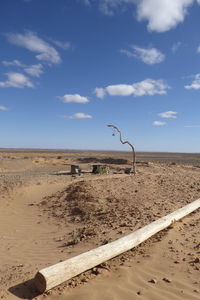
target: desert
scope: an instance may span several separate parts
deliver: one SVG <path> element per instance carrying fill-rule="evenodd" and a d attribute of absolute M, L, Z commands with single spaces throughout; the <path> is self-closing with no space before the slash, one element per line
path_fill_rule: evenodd
<path fill-rule="evenodd" d="M 101 151 L 79 151 L 7 149 L 0 149 L 0 190 L 1 194 L 0 205 L 0 237 L 1 241 L 0 262 L 0 295 L 1 299 L 129 299 L 200 299 L 200 241 L 199 237 L 200 219 L 200 210 L 196 211 L 162 231 L 158 233 L 137 247 L 77 276 L 41 295 L 35 288 L 33 279 L 37 271 L 41 269 L 113 241 L 130 233 L 170 213 L 199 198 L 200 192 L 200 154 L 164 153 L 149 153 L 139 152 L 136 156 L 136 174 L 125 174 L 124 170 L 131 166 L 131 153 L 127 152 Z M 106 165 L 109 170 L 108 174 L 93 174 L 92 169 L 95 164 Z M 71 174 L 71 165 L 78 165 L 81 170 L 81 174 Z"/>

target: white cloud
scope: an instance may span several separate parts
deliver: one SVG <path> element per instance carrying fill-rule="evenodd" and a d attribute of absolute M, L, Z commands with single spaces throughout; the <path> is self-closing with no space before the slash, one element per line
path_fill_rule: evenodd
<path fill-rule="evenodd" d="M 176 119 L 177 117 L 177 112 L 171 111 L 167 111 L 165 112 L 157 114 L 162 118 L 172 119 Z"/>
<path fill-rule="evenodd" d="M 9 87 L 18 88 L 22 88 L 27 87 L 34 88 L 34 87 L 33 83 L 29 80 L 30 79 L 23 74 L 14 72 L 8 72 L 6 74 L 8 78 L 6 81 L 1 81 L 0 83 L 0 87 L 4 88 Z"/>
<path fill-rule="evenodd" d="M 120 53 L 127 55 L 128 57 L 132 57 L 136 55 L 132 52 L 132 51 L 124 49 L 122 49 L 121 48 Z"/>
<path fill-rule="evenodd" d="M 163 82 L 163 80 L 144 79 L 146 80 L 129 85 L 125 84 L 111 85 L 104 88 L 96 88 L 94 92 L 98 98 L 102 98 L 107 94 L 111 96 L 132 96 L 130 95 L 137 96 L 142 96 L 147 95 L 151 96 L 157 94 L 161 94 L 159 95 L 166 94 L 166 93 L 169 86 Z"/>
<path fill-rule="evenodd" d="M 51 39 L 52 44 L 53 43 L 58 47 L 64 50 L 68 50 L 68 49 L 72 48 L 72 46 L 70 42 L 64 42 L 56 40 Z"/>
<path fill-rule="evenodd" d="M 155 48 L 143 48 L 136 46 L 132 46 L 133 52 L 130 52 L 132 51 L 122 49 L 120 52 L 125 54 L 130 57 L 130 56 L 134 56 L 138 58 L 140 60 L 147 64 L 151 64 L 150 65 L 162 62 L 165 58 L 165 55 Z"/>
<path fill-rule="evenodd" d="M 105 89 L 103 88 L 96 88 L 94 91 L 94 92 L 98 98 L 99 98 L 103 99 L 106 93 Z"/>
<path fill-rule="evenodd" d="M 12 61 L 2 61 L 2 64 L 6 66 L 12 66 L 22 67 L 26 66 L 23 64 L 18 60 L 14 60 Z"/>
<path fill-rule="evenodd" d="M 59 100 L 60 99 L 65 103 L 85 103 L 89 102 L 89 99 L 87 97 L 81 96 L 78 94 L 66 94 L 63 96 L 58 96 Z"/>
<path fill-rule="evenodd" d="M 91 115 L 79 112 L 80 113 L 75 113 L 75 114 L 68 117 L 68 118 L 73 119 L 90 119 L 93 117 Z"/>
<path fill-rule="evenodd" d="M 126 9 L 126 6 L 124 5 L 131 4 L 135 3 L 135 0 L 99 0 L 99 8 L 104 14 L 112 16 L 114 14 L 114 10 L 120 7 L 124 10 Z"/>
<path fill-rule="evenodd" d="M 111 96 L 129 96 L 133 94 L 134 94 L 135 89 L 134 89 L 133 85 L 121 84 L 117 84 L 119 85 L 112 85 L 108 86 L 105 88 L 105 92 L 106 92 Z"/>
<path fill-rule="evenodd" d="M 187 89 L 193 89 L 197 90 L 200 89 L 200 73 L 197 74 L 193 77 L 195 78 L 191 84 L 189 85 L 188 85 L 183 86 Z"/>
<path fill-rule="evenodd" d="M 165 126 L 166 124 L 166 122 L 159 121 L 155 121 L 151 124 L 154 126 Z"/>
<path fill-rule="evenodd" d="M 45 61 L 56 64 L 61 62 L 61 59 L 59 54 L 56 49 L 49 44 L 45 41 L 40 38 L 34 33 L 29 31 L 23 34 L 8 33 L 6 36 L 7 36 L 9 42 L 15 45 L 23 47 L 33 52 L 39 53 L 36 57 L 38 60 Z"/>
<path fill-rule="evenodd" d="M 134 92 L 132 93 L 136 96 L 150 95 L 161 94 L 166 94 L 166 91 L 169 87 L 161 80 L 157 80 L 147 79 L 140 82 L 133 84 Z"/>
<path fill-rule="evenodd" d="M 120 9 L 122 12 L 129 8 L 128 5 L 136 6 L 138 20 L 141 21 L 146 20 L 148 24 L 147 23 L 147 28 L 151 31 L 164 32 L 169 30 L 175 27 L 180 23 L 184 21 L 186 15 L 189 7 L 193 4 L 195 0 L 81 0 L 84 4 L 89 5 L 95 2 L 99 4 L 99 8 L 104 14 L 109 15 L 114 15 L 115 10 Z M 200 0 L 197 0 L 197 3 L 200 4 Z"/>
<path fill-rule="evenodd" d="M 99 6 L 100 11 L 109 16 L 115 15 L 114 14 L 115 10 L 120 7 L 123 10 L 121 11 L 125 11 L 127 8 L 127 6 L 125 5 L 132 4 L 133 4 L 137 2 L 137 0 L 81 0 L 86 6 L 90 6 L 91 4 L 95 2 L 98 3 L 98 8 Z"/>
<path fill-rule="evenodd" d="M 32 76 L 36 77 L 40 77 L 40 75 L 44 73 L 43 69 L 43 65 L 42 64 L 26 65 L 22 63 L 18 60 L 15 60 L 11 61 L 2 61 L 2 64 L 6 66 L 9 66 L 20 67 L 24 69 L 24 73 L 25 72 Z"/>
<path fill-rule="evenodd" d="M 42 75 L 44 71 L 43 70 L 43 65 L 41 64 L 34 64 L 36 65 L 31 65 L 26 67 L 26 68 L 23 70 L 27 73 L 32 76 L 36 77 L 40 77 L 41 73 Z"/>
<path fill-rule="evenodd" d="M 137 6 L 137 12 L 138 20 L 142 21 L 143 20 L 147 20 L 148 24 L 147 26 L 150 31 L 164 32 L 176 27 L 178 23 L 183 22 L 188 8 L 195 0 L 139 0 Z"/>
<path fill-rule="evenodd" d="M 5 106 L 0 106 L 0 110 L 2 111 L 6 111 L 10 109 L 9 108 Z"/>

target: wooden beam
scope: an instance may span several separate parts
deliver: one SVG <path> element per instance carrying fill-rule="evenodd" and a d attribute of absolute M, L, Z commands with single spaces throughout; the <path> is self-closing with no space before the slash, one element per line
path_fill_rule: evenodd
<path fill-rule="evenodd" d="M 176 211 L 161 218 L 128 235 L 108 244 L 99 247 L 64 261 L 41 270 L 36 274 L 35 279 L 35 284 L 37 289 L 42 293 L 68 280 L 77 275 L 98 265 L 131 249 L 135 247 L 155 234 L 160 231 L 168 227 L 172 223 L 179 220 L 194 211 L 200 208 L 200 199 L 197 200 L 177 210 Z"/>

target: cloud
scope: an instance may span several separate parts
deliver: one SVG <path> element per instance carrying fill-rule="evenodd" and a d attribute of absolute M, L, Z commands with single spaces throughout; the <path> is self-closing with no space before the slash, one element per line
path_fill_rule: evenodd
<path fill-rule="evenodd" d="M 41 64 L 34 64 L 36 65 L 31 65 L 26 67 L 26 68 L 23 70 L 27 73 L 32 76 L 36 77 L 40 77 L 41 73 L 42 75 L 44 71 L 43 70 L 43 65 Z"/>
<path fill-rule="evenodd" d="M 114 15 L 115 11 L 119 9 L 123 12 L 131 6 L 129 5 L 136 6 L 136 11 L 138 21 L 147 21 L 147 27 L 149 31 L 163 32 L 167 31 L 175 27 L 180 23 L 184 21 L 186 15 L 189 7 L 193 4 L 195 0 L 81 0 L 88 6 L 94 3 L 98 3 L 99 9 L 105 14 L 110 16 Z M 200 0 L 197 0 L 198 4 L 200 4 Z"/>
<path fill-rule="evenodd" d="M 59 54 L 55 48 L 53 47 L 48 43 L 40 38 L 34 33 L 30 31 L 27 32 L 23 34 L 16 33 L 10 33 L 6 34 L 8 41 L 13 44 L 19 46 L 23 47 L 29 51 L 39 53 L 36 57 L 38 60 L 45 61 L 55 64 L 61 63 L 61 59 Z"/>
<path fill-rule="evenodd" d="M 126 5 L 135 3 L 137 1 L 133 0 L 99 0 L 99 9 L 105 14 L 111 16 L 113 15 L 115 10 L 119 7 L 123 10 L 122 11 L 126 10 Z"/>
<path fill-rule="evenodd" d="M 131 52 L 132 51 L 122 49 L 120 52 L 125 54 L 130 57 L 133 56 L 144 62 L 144 63 L 152 65 L 153 64 L 160 63 L 165 60 L 165 55 L 155 48 L 143 48 L 136 46 L 132 46 L 133 51 Z"/>
<path fill-rule="evenodd" d="M 106 93 L 106 90 L 103 88 L 95 88 L 94 93 L 97 97 L 98 98 L 99 98 L 103 99 Z"/>
<path fill-rule="evenodd" d="M 8 107 L 4 106 L 0 106 L 0 110 L 3 111 L 8 111 L 10 109 Z"/>
<path fill-rule="evenodd" d="M 186 90 L 187 89 L 193 89 L 197 90 L 200 89 L 200 73 L 197 74 L 193 77 L 195 78 L 190 85 L 186 85 L 184 86 Z"/>
<path fill-rule="evenodd" d="M 14 60 L 12 61 L 2 61 L 2 64 L 5 66 L 12 66 L 22 67 L 26 66 L 19 61 L 20 60 Z"/>
<path fill-rule="evenodd" d="M 167 31 L 175 27 L 180 23 L 183 22 L 189 6 L 193 4 L 194 0 L 139 0 L 137 6 L 137 16 L 139 21 L 147 20 L 148 24 L 147 26 L 148 30 L 152 31 L 163 32 Z"/>
<path fill-rule="evenodd" d="M 68 49 L 72 48 L 72 44 L 69 42 L 64 42 L 56 40 L 51 39 L 52 44 L 53 43 L 58 47 L 64 50 L 70 50 Z"/>
<path fill-rule="evenodd" d="M 134 57 L 135 55 L 132 51 L 124 49 L 120 49 L 120 53 L 127 55 L 129 57 Z"/>
<path fill-rule="evenodd" d="M 36 77 L 40 77 L 40 75 L 44 73 L 43 69 L 43 65 L 41 64 L 27 65 L 22 63 L 18 60 L 15 60 L 11 61 L 2 61 L 2 64 L 6 66 L 10 66 L 19 67 L 23 68 L 24 72 L 25 72 L 32 76 Z"/>
<path fill-rule="evenodd" d="M 58 96 L 58 98 L 62 100 L 65 103 L 85 103 L 89 102 L 89 99 L 86 97 L 81 96 L 78 94 L 66 94 L 63 96 Z"/>
<path fill-rule="evenodd" d="M 171 111 L 167 111 L 165 112 L 157 114 L 162 118 L 172 119 L 176 119 L 177 117 L 177 112 Z"/>
<path fill-rule="evenodd" d="M 197 51 L 197 53 L 200 53 L 200 46 L 198 46 Z M 200 1 L 199 2 L 200 4 Z"/>
<path fill-rule="evenodd" d="M 132 96 L 130 95 L 137 96 L 143 96 L 147 95 L 151 96 L 157 94 L 161 94 L 159 95 L 166 94 L 166 93 L 169 86 L 163 82 L 163 80 L 144 79 L 143 81 L 135 83 L 131 85 L 126 84 L 110 85 L 104 88 L 95 88 L 94 92 L 98 98 L 103 98 L 107 94 L 111 96 Z"/>
<path fill-rule="evenodd" d="M 151 124 L 154 126 L 164 126 L 168 123 L 160 121 L 159 121 L 155 121 Z"/>
<path fill-rule="evenodd" d="M 111 96 L 129 96 L 134 94 L 135 93 L 135 89 L 133 85 L 121 84 L 117 84 L 119 85 L 112 85 L 108 86 L 105 88 L 105 92 L 106 92 Z"/>
<path fill-rule="evenodd" d="M 127 5 L 129 4 L 133 4 L 137 2 L 137 0 L 80 0 L 87 6 L 91 6 L 92 3 L 98 3 L 99 10 L 106 15 L 110 16 L 114 15 L 115 10 L 120 7 L 122 10 L 123 11 L 127 9 Z"/>
<path fill-rule="evenodd" d="M 22 88 L 27 87 L 34 88 L 34 87 L 33 83 L 29 80 L 30 79 L 23 74 L 14 72 L 8 72 L 6 74 L 8 78 L 6 81 L 1 81 L 0 84 L 0 88 L 5 88 L 9 87 L 18 88 Z"/>
<path fill-rule="evenodd" d="M 68 117 L 68 118 L 73 119 L 90 119 L 93 117 L 91 115 L 79 112 L 80 113 L 75 113 L 75 114 Z"/>
<path fill-rule="evenodd" d="M 133 2 L 128 0 L 127 1 L 123 0 L 101 0 L 103 1 L 99 1 L 99 8 L 104 14 L 109 15 L 110 15 L 110 16 L 114 14 L 114 12 L 113 12 L 116 8 L 125 3 Z"/>

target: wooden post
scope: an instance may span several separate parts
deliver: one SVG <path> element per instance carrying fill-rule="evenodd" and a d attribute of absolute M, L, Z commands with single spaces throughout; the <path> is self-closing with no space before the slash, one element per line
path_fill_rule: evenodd
<path fill-rule="evenodd" d="M 132 165 L 133 163 L 133 173 L 136 174 L 136 158 L 135 149 L 133 145 L 128 141 L 124 141 L 122 140 L 122 136 L 121 131 L 118 129 L 119 128 L 111 124 L 110 124 L 106 126 L 111 127 L 115 129 L 119 133 L 120 137 L 120 142 L 123 144 L 127 144 L 132 148 L 133 160 Z"/>
<path fill-rule="evenodd" d="M 41 270 L 36 274 L 35 279 L 35 284 L 38 290 L 42 293 L 70 279 L 75 276 L 100 264 L 120 254 L 133 248 L 152 236 L 158 232 L 168 227 L 171 223 L 180 219 L 184 217 L 199 208 L 200 208 L 200 199 L 199 199 L 179 209 L 172 213 L 157 220 L 130 234 L 115 241 L 84 253 L 64 261 Z"/>

